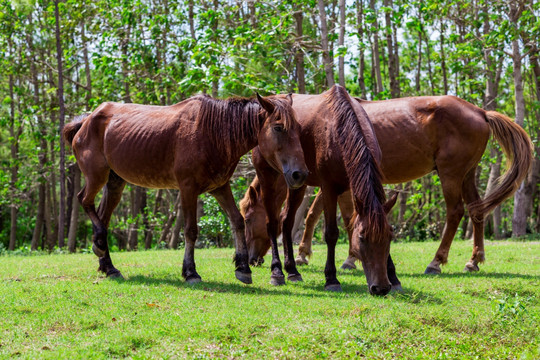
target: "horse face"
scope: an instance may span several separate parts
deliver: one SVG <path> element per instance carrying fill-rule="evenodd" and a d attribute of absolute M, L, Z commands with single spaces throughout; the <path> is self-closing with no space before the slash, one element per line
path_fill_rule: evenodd
<path fill-rule="evenodd" d="M 368 225 L 366 219 L 361 219 L 356 213 L 356 217 L 351 242 L 353 254 L 361 261 L 367 281 L 369 292 L 373 295 L 378 295 L 385 296 L 391 289 L 391 284 L 388 277 L 387 268 L 387 264 L 390 248 L 390 243 L 393 235 L 390 225 L 386 224 L 387 228 L 380 234 L 378 239 L 370 238 L 370 236 L 375 236 L 366 231 Z M 394 193 L 390 198 L 383 206 L 384 211 L 386 215 L 388 214 L 396 202 L 398 193 Z"/>
<path fill-rule="evenodd" d="M 361 261 L 366 278 L 369 291 L 372 295 L 386 295 L 391 289 L 391 284 L 388 278 L 387 269 L 387 261 L 389 253 L 391 236 L 385 239 L 381 239 L 377 240 L 368 238 L 365 231 L 365 225 L 363 220 L 357 219 L 354 228 L 351 240 L 353 254 Z"/>
<path fill-rule="evenodd" d="M 289 94 L 286 99 L 271 98 L 262 98 L 257 94 L 259 102 L 266 112 L 266 119 L 258 135 L 258 144 L 261 154 L 270 165 L 275 169 L 283 173 L 287 184 L 289 188 L 295 189 L 303 186 L 308 174 L 307 168 L 305 164 L 304 156 L 299 137 L 300 130 L 300 126 L 296 120 L 296 116 L 292 107 L 292 98 Z"/>

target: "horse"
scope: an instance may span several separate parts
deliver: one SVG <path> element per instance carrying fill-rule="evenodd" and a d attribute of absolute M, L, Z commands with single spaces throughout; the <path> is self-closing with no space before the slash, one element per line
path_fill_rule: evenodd
<path fill-rule="evenodd" d="M 260 97 L 257 93 L 257 98 L 234 98 L 220 100 L 204 95 L 198 95 L 171 106 L 155 106 L 107 102 L 102 104 L 82 120 L 69 123 L 64 127 L 63 138 L 70 144 L 85 179 L 85 185 L 78 195 L 78 199 L 93 225 L 93 250 L 99 259 L 99 270 L 109 277 L 122 277 L 121 272 L 113 266 L 107 241 L 107 230 L 112 213 L 120 201 L 122 192 L 127 182 L 143 187 L 179 189 L 185 224 L 185 249 L 182 271 L 182 275 L 187 283 L 192 284 L 202 281 L 195 268 L 194 249 L 198 233 L 196 213 L 198 195 L 207 192 L 214 196 L 229 218 L 235 242 L 235 274 L 237 279 L 249 285 L 252 281 L 244 233 L 244 220 L 235 204 L 229 181 L 241 156 L 257 145 L 262 156 L 272 165 L 274 170 L 284 175 L 286 183 L 292 188 L 302 187 L 308 173 L 299 141 L 299 127 L 292 109 L 292 97 Z M 97 211 L 94 202 L 95 197 L 102 188 L 103 196 Z"/>
<path fill-rule="evenodd" d="M 407 182 L 421 177 L 433 171 L 438 172 L 446 204 L 446 223 L 439 248 L 425 271 L 426 274 L 441 274 L 441 264 L 447 263 L 450 247 L 464 212 L 463 201 L 467 206 L 473 224 L 473 250 L 471 258 L 465 265 L 465 271 L 479 271 L 479 264 L 485 260 L 484 241 L 484 219 L 487 214 L 516 191 L 528 172 L 533 156 L 531 140 L 525 131 L 507 116 L 494 111 L 487 111 L 454 96 L 426 96 L 377 101 L 357 100 L 367 113 L 371 120 L 382 151 L 382 163 L 383 183 L 390 184 Z M 475 173 L 491 134 L 499 143 L 509 161 L 509 167 L 494 190 L 481 200 L 475 182 Z M 311 239 L 314 227 L 323 209 L 323 195 L 320 191 L 308 213 L 304 235 L 300 244 L 297 264 L 307 264 L 307 257 L 311 255 Z M 261 234 L 256 238 L 249 238 L 248 245 L 252 262 L 259 262 L 269 249 L 269 240 L 261 230 L 250 229 L 250 224 L 258 224 L 253 218 L 248 224 L 247 232 Z M 241 204 L 241 211 L 258 214 L 250 205 L 258 203 L 253 198 L 257 192 L 249 189 Z M 345 220 L 352 214 L 350 194 L 343 194 L 340 199 L 340 206 Z M 354 268 L 355 255 L 350 250 L 348 259 L 343 263 L 343 268 Z M 280 208 L 285 198 L 276 198 Z M 281 179 L 276 187 L 283 188 Z"/>
<path fill-rule="evenodd" d="M 321 95 L 294 95 L 294 107 L 300 127 L 300 139 L 309 173 L 304 185 L 296 189 L 289 188 L 282 224 L 285 261 L 285 268 L 290 282 L 303 281 L 294 261 L 291 233 L 296 211 L 303 197 L 306 185 L 320 186 L 323 191 L 325 222 L 325 239 L 328 247 L 325 271 L 325 291 L 341 291 L 341 285 L 336 276 L 335 257 L 335 248 L 339 231 L 336 222 L 337 196 L 350 188 L 357 216 L 353 218 L 354 230 L 357 234 L 353 239 L 352 251 L 362 260 L 370 294 L 385 295 L 390 291 L 391 285 L 387 273 L 387 262 L 392 232 L 386 214 L 395 202 L 395 197 L 387 202 L 382 185 L 382 176 L 379 166 L 381 153 L 372 127 L 366 114 L 358 103 L 352 100 L 344 88 L 336 85 Z M 281 285 L 285 283 L 277 245 L 278 221 L 280 206 L 275 206 L 276 187 L 280 174 L 261 156 L 261 152 L 257 148 L 252 151 L 253 162 L 260 184 L 261 201 L 265 208 L 267 216 L 267 229 L 272 248 L 271 285 Z M 251 214 L 245 213 L 247 227 L 251 229 L 250 220 Z M 251 235 L 248 230 L 245 237 L 250 241 Z"/>

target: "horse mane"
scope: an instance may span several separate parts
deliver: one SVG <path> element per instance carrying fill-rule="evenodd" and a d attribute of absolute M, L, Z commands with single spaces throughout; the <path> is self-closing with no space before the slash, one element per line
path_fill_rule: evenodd
<path fill-rule="evenodd" d="M 366 135 L 359 121 L 370 121 L 365 112 L 357 113 L 351 105 L 351 99 L 344 87 L 334 86 L 329 91 L 327 98 L 327 103 L 337 119 L 335 137 L 341 149 L 345 166 L 353 196 L 353 201 L 356 213 L 367 222 L 365 229 L 365 238 L 376 241 L 390 235 L 390 227 L 383 206 L 386 198 L 382 182 L 382 172 L 374 152 L 379 149 L 371 149 L 366 142 Z M 372 129 L 371 124 L 363 128 Z"/>
<path fill-rule="evenodd" d="M 196 127 L 204 132 L 208 137 L 218 155 L 223 151 L 229 158 L 235 148 L 241 148 L 251 144 L 257 136 L 265 119 L 266 112 L 255 98 L 232 97 L 224 100 L 213 98 L 205 94 L 194 97 L 202 103 L 196 120 Z M 284 99 L 272 98 L 271 102 L 274 106 L 275 110 L 271 116 L 280 116 L 284 121 L 284 127 L 287 129 L 293 126 L 294 118 L 291 116 L 290 105 L 288 110 Z"/>

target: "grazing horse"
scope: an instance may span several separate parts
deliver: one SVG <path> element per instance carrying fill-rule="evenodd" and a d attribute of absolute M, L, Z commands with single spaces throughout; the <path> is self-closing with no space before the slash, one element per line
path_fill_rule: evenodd
<path fill-rule="evenodd" d="M 465 266 L 465 271 L 479 271 L 478 264 L 484 261 L 484 217 L 504 200 L 513 194 L 528 172 L 532 159 L 532 144 L 526 132 L 506 116 L 494 111 L 486 111 L 454 96 L 405 98 L 380 101 L 366 101 L 357 99 L 370 117 L 382 151 L 382 170 L 384 183 L 402 183 L 419 178 L 435 170 L 439 175 L 447 209 L 446 216 L 446 225 L 443 232 L 441 244 L 433 260 L 427 267 L 425 274 L 437 274 L 441 272 L 441 264 L 446 264 L 452 241 L 464 212 L 463 201 L 467 205 L 473 225 L 474 242 L 472 256 Z M 495 189 L 481 201 L 475 182 L 475 173 L 491 133 L 500 144 L 510 163 L 509 168 Z M 306 264 L 311 251 L 311 239 L 314 227 L 323 209 L 323 196 L 320 191 L 308 213 L 304 235 L 299 248 L 297 264 Z M 253 218 L 248 224 L 247 232 L 260 234 L 253 242 L 247 241 L 251 259 L 261 259 L 269 248 L 269 241 L 260 230 L 250 229 L 250 224 L 257 224 Z M 343 194 L 340 199 L 340 206 L 345 220 L 352 213 L 350 195 Z M 250 189 L 241 205 L 244 212 L 257 213 L 247 205 L 258 203 L 252 199 L 256 192 Z M 349 257 L 344 264 L 345 269 L 354 267 L 355 256 L 350 252 Z M 275 199 L 281 205 L 286 197 Z M 283 188 L 282 179 L 276 187 Z"/>
<path fill-rule="evenodd" d="M 99 258 L 99 270 L 111 277 L 122 277 L 121 273 L 112 265 L 107 240 L 107 230 L 112 213 L 119 202 L 126 182 L 149 188 L 171 188 L 180 190 L 185 223 L 185 235 L 186 241 L 182 275 L 189 284 L 198 282 L 202 280 L 195 268 L 194 253 L 195 242 L 198 234 L 196 215 L 198 195 L 208 192 L 213 195 L 229 217 L 235 239 L 235 275 L 242 282 L 251 284 L 251 271 L 249 267 L 244 232 L 244 221 L 236 206 L 230 187 L 229 181 L 241 156 L 257 145 L 262 155 L 278 173 L 283 173 L 287 183 L 292 189 L 302 186 L 307 175 L 303 154 L 299 141 L 299 127 L 291 107 L 292 99 L 290 95 L 285 98 L 272 97 L 255 99 L 239 98 L 219 100 L 203 95 L 199 95 L 171 106 L 151 106 L 134 104 L 104 103 L 81 121 L 69 123 L 64 130 L 64 138 L 71 146 L 87 183 L 77 196 L 94 227 L 93 251 Z M 97 212 L 94 203 L 95 195 L 103 188 L 103 196 Z"/>
<path fill-rule="evenodd" d="M 343 87 L 335 86 L 321 95 L 294 95 L 294 108 L 297 114 L 303 114 L 297 118 L 301 127 L 300 139 L 309 173 L 305 184 L 320 186 L 323 191 L 323 197 L 325 220 L 325 238 L 328 248 L 325 272 L 326 281 L 324 289 L 332 291 L 341 291 L 341 286 L 336 276 L 335 257 L 335 247 L 338 236 L 336 217 L 337 197 L 347 189 L 351 189 L 355 209 L 358 214 L 354 220 L 354 228 L 358 235 L 352 241 L 352 251 L 362 260 L 370 293 L 378 295 L 385 295 L 390 291 L 391 285 L 387 273 L 387 261 L 392 233 L 386 215 L 396 198 L 385 204 L 385 195 L 382 185 L 382 177 L 379 166 L 380 156 L 380 149 L 368 118 L 360 105 L 351 99 Z M 268 219 L 267 227 L 272 249 L 271 284 L 280 285 L 285 283 L 278 251 L 276 238 L 278 231 L 280 206 L 276 206 L 276 188 L 280 175 L 272 164 L 265 160 L 258 149 L 253 150 L 253 159 L 260 185 L 261 200 L 264 205 Z M 296 211 L 303 197 L 306 185 L 296 189 L 289 189 L 283 220 L 283 239 L 285 258 L 285 265 L 289 281 L 301 281 L 302 277 L 296 268 L 292 245 L 291 232 Z M 249 228 L 250 214 L 245 214 Z M 246 231 L 246 238 L 250 238 L 251 234 Z"/>

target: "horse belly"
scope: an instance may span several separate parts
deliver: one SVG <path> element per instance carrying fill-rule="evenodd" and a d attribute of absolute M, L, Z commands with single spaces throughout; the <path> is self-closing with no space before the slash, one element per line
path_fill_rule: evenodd
<path fill-rule="evenodd" d="M 144 187 L 151 188 L 178 188 L 178 184 L 174 174 L 174 163 L 175 159 L 174 142 L 165 139 L 161 139 L 158 135 L 153 136 L 147 134 L 146 136 L 122 136 L 120 137 L 115 134 L 108 133 L 105 138 L 104 147 L 104 153 L 111 169 L 127 182 Z"/>

